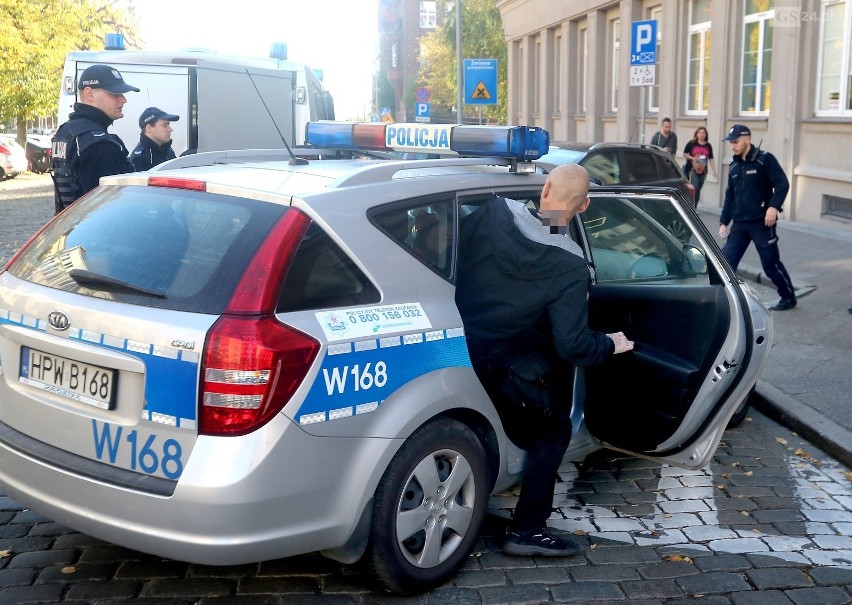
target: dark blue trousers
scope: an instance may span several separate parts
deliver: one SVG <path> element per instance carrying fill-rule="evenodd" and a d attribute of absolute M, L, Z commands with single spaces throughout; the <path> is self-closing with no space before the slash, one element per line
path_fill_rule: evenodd
<path fill-rule="evenodd" d="M 734 222 L 722 251 L 732 268 L 736 270 L 750 243 L 754 242 L 756 249 L 761 261 L 763 271 L 771 280 L 775 286 L 779 295 L 783 299 L 796 300 L 794 288 L 790 277 L 780 258 L 776 226 L 768 227 L 762 221 L 758 222 Z"/>

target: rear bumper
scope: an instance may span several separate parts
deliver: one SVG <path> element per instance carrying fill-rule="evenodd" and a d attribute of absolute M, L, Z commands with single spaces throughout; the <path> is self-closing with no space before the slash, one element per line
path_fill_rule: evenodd
<path fill-rule="evenodd" d="M 352 534 L 382 472 L 399 443 L 386 439 L 333 439 L 313 437 L 280 416 L 247 445 L 245 439 L 200 437 L 172 496 L 143 492 L 85 477 L 51 465 L 5 443 L 0 443 L 0 479 L 8 496 L 55 521 L 104 540 L 147 553 L 201 564 L 224 565 L 247 563 L 341 547 Z"/>

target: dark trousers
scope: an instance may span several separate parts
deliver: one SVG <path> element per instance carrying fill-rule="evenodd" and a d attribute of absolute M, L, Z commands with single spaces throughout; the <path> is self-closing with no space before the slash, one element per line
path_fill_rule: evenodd
<path fill-rule="evenodd" d="M 500 391 L 498 384 L 502 370 L 483 362 L 478 364 L 474 360 L 474 368 L 495 406 L 509 438 L 528 453 L 520 494 L 510 526 L 513 531 L 522 532 L 544 527 L 551 514 L 557 472 L 570 442 L 572 432 L 571 409 L 571 394 L 574 370 L 568 364 L 559 363 L 552 383 L 553 397 L 557 406 L 546 416 L 532 409 L 522 409 L 508 401 Z"/>
<path fill-rule="evenodd" d="M 762 222 L 734 222 L 722 251 L 732 268 L 736 270 L 750 242 L 754 242 L 756 249 L 761 261 L 763 271 L 771 280 L 775 286 L 779 295 L 783 299 L 796 300 L 795 291 L 790 277 L 780 258 L 776 226 L 768 227 Z"/>
<path fill-rule="evenodd" d="M 703 173 L 699 174 L 692 170 L 689 177 L 692 185 L 695 189 L 695 193 L 694 202 L 696 207 L 698 205 L 702 188 L 707 176 L 706 167 Z"/>

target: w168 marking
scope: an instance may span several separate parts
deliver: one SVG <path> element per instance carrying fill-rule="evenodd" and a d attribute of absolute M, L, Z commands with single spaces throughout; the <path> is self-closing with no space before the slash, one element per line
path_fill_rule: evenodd
<path fill-rule="evenodd" d="M 381 389 L 387 382 L 387 369 L 385 361 L 377 361 L 374 366 L 370 361 L 362 367 L 358 364 L 350 366 L 335 367 L 331 369 L 322 368 L 328 395 L 332 395 L 335 391 L 340 395 L 348 389 L 350 375 L 352 379 L 352 387 L 354 391 L 367 390 L 375 386 Z"/>
<path fill-rule="evenodd" d="M 176 479 L 180 477 L 183 469 L 181 444 L 176 440 L 170 438 L 163 441 L 159 448 L 156 447 L 157 435 L 152 433 L 142 443 L 139 433 L 134 429 L 124 433 L 124 426 L 112 427 L 104 422 L 99 430 L 98 422 L 93 419 L 92 424 L 95 452 L 99 461 L 105 458 L 114 465 L 120 451 L 124 448 L 129 449 L 130 469 L 136 471 L 137 467 L 147 474 L 154 474 L 159 470 L 168 479 Z"/>

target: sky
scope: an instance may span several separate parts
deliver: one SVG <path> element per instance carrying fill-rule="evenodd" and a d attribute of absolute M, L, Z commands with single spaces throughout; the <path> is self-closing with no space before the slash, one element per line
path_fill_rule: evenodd
<path fill-rule="evenodd" d="M 337 119 L 368 118 L 372 95 L 372 75 L 375 69 L 378 50 L 377 17 L 377 0 L 239 0 L 227 2 L 220 0 L 130 0 L 139 21 L 141 38 L 144 42 L 146 50 L 161 51 L 202 48 L 224 54 L 267 57 L 273 41 L 287 43 L 288 59 L 324 71 L 324 84 L 334 99 Z"/>

